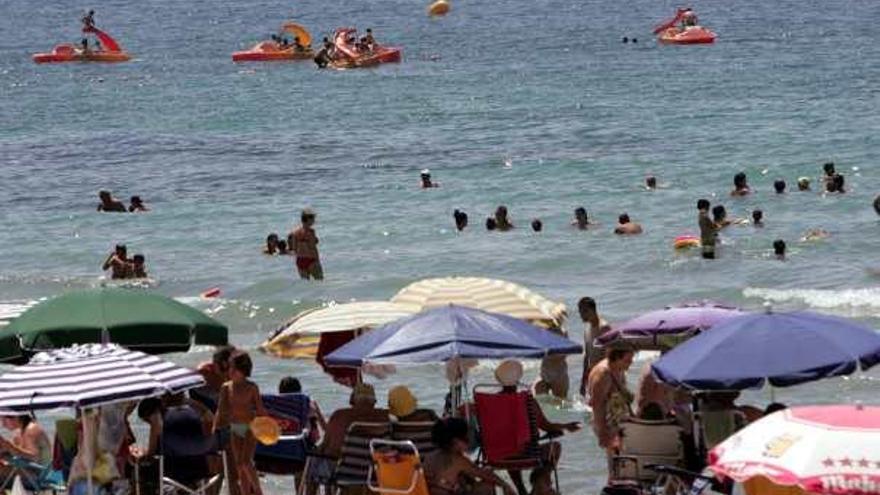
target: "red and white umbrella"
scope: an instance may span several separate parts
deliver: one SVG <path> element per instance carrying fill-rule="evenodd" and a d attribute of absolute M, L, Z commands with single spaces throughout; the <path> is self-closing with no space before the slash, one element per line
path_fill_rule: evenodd
<path fill-rule="evenodd" d="M 780 411 L 757 421 L 717 446 L 709 452 L 710 469 L 717 474 L 741 482 L 758 477 L 767 478 L 776 485 L 797 486 L 810 493 L 833 495 L 880 495 L 880 407 L 835 405 L 802 407 Z"/>

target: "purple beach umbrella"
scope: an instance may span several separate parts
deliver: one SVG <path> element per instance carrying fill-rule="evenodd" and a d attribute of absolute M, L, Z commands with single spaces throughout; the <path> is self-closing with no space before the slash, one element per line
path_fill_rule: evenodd
<path fill-rule="evenodd" d="M 612 330 L 599 337 L 595 344 L 602 347 L 626 346 L 637 350 L 667 350 L 711 327 L 728 319 L 747 314 L 738 308 L 709 301 L 704 301 L 699 303 L 685 304 L 652 311 L 616 325 L 612 325 Z"/>

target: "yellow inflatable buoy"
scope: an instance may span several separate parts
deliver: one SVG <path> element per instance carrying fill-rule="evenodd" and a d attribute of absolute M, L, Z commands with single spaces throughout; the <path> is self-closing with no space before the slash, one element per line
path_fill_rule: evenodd
<path fill-rule="evenodd" d="M 251 431 L 256 439 L 263 445 L 273 445 L 277 443 L 281 435 L 281 429 L 278 423 L 270 417 L 266 416 L 258 416 L 253 419 L 250 424 Z"/>
<path fill-rule="evenodd" d="M 451 7 L 450 3 L 446 0 L 437 0 L 428 6 L 428 11 L 429 15 L 434 16 L 441 16 L 446 14 L 450 11 Z"/>

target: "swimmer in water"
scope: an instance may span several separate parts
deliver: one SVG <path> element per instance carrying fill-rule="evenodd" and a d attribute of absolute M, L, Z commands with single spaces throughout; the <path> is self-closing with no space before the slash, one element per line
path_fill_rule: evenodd
<path fill-rule="evenodd" d="M 873 207 L 878 216 L 879 214 L 880 216 L 880 195 L 879 195 L 874 199 L 873 206 Z"/>
<path fill-rule="evenodd" d="M 832 235 L 828 231 L 818 228 L 814 228 L 806 231 L 804 235 L 800 240 L 803 242 L 811 242 L 823 240 L 828 238 Z"/>
<path fill-rule="evenodd" d="M 277 254 L 280 255 L 285 255 L 285 256 L 290 254 L 286 241 L 282 240 L 278 240 L 277 245 Z"/>
<path fill-rule="evenodd" d="M 803 177 L 799 177 L 797 182 L 799 191 L 810 191 L 811 189 L 810 180 L 808 177 L 802 176 Z"/>
<path fill-rule="evenodd" d="M 828 183 L 832 181 L 835 175 L 837 175 L 835 166 L 834 162 L 826 162 L 823 166 L 824 175 L 823 177 L 823 181 L 826 185 L 826 189 Z"/>
<path fill-rule="evenodd" d="M 509 221 L 507 208 L 503 205 L 499 205 L 495 212 L 495 222 L 496 226 L 499 231 L 508 231 L 514 228 L 514 225 Z"/>
<path fill-rule="evenodd" d="M 430 170 L 428 169 L 423 169 L 420 173 L 420 186 L 422 189 L 426 189 L 439 187 L 439 183 L 432 182 Z"/>
<path fill-rule="evenodd" d="M 745 196 L 751 193 L 751 190 L 747 183 L 747 177 L 744 172 L 740 172 L 735 175 L 733 180 L 734 184 L 734 189 L 730 192 L 731 196 L 738 197 Z"/>
<path fill-rule="evenodd" d="M 632 221 L 627 213 L 619 215 L 617 227 L 614 229 L 614 233 L 620 235 L 634 235 L 641 234 L 643 230 L 641 225 Z"/>
<path fill-rule="evenodd" d="M 487 217 L 485 224 L 487 231 L 495 231 L 497 228 L 496 220 L 492 217 Z"/>
<path fill-rule="evenodd" d="M 645 180 L 645 184 L 646 190 L 656 190 L 657 186 L 657 180 L 655 176 L 648 176 Z"/>
<path fill-rule="evenodd" d="M 453 211 L 454 222 L 455 220 L 456 229 L 460 232 L 466 228 L 468 224 L 468 214 L 457 209 Z"/>
<path fill-rule="evenodd" d="M 709 215 L 710 207 L 710 202 L 706 199 L 701 199 L 697 201 L 698 215 L 698 223 L 700 231 L 700 235 L 702 250 L 702 257 L 705 259 L 714 259 L 715 257 L 718 227 Z"/>
<path fill-rule="evenodd" d="M 781 194 L 785 193 L 786 185 L 785 181 L 782 179 L 777 179 L 774 183 L 774 189 L 777 194 Z"/>
<path fill-rule="evenodd" d="M 115 247 L 114 252 L 109 255 L 108 256 L 102 266 L 103 271 L 111 270 L 111 279 L 117 280 L 122 279 L 129 278 L 130 269 L 126 246 L 122 244 L 117 244 Z"/>
<path fill-rule="evenodd" d="M 144 205 L 142 199 L 138 196 L 132 196 L 130 199 L 130 205 L 128 209 L 129 212 L 146 212 L 150 210 Z"/>
<path fill-rule="evenodd" d="M 784 261 L 786 257 L 786 244 L 783 239 L 778 239 L 773 242 L 774 255 L 779 261 Z"/>
<path fill-rule="evenodd" d="M 727 219 L 727 215 L 726 208 L 722 205 L 719 204 L 712 208 L 712 212 L 713 220 L 716 225 L 717 229 L 720 230 L 728 226 L 732 223 L 731 220 Z"/>
<path fill-rule="evenodd" d="M 593 224 L 589 221 L 586 209 L 583 207 L 579 207 L 574 210 L 574 219 L 570 224 L 580 230 L 586 230 Z"/>
<path fill-rule="evenodd" d="M 298 272 L 301 278 L 305 280 L 323 280 L 323 270 L 321 265 L 317 246 L 319 242 L 314 229 L 316 215 L 313 210 L 306 208 L 301 212 L 301 226 L 289 234 L 287 243 L 289 248 L 296 256 L 295 263 Z"/>
<path fill-rule="evenodd" d="M 270 233 L 266 239 L 266 245 L 263 250 L 263 254 L 268 255 L 273 255 L 277 254 L 279 237 L 276 233 Z"/>
<path fill-rule="evenodd" d="M 763 212 L 759 209 L 755 209 L 752 213 L 752 223 L 754 227 L 764 227 L 763 218 Z"/>
<path fill-rule="evenodd" d="M 101 203 L 97 206 L 97 211 L 102 212 L 125 212 L 127 211 L 123 203 L 119 200 L 113 197 L 110 191 L 103 190 L 98 192 Z"/>
<path fill-rule="evenodd" d="M 846 192 L 844 185 L 845 181 L 843 174 L 836 174 L 831 180 L 826 187 L 827 192 L 834 192 L 842 194 Z"/>
<path fill-rule="evenodd" d="M 142 254 L 135 254 L 132 259 L 131 268 L 130 278 L 142 279 L 148 277 L 147 273 L 145 269 L 145 256 Z"/>
<path fill-rule="evenodd" d="M 542 223 L 540 219 L 534 219 L 531 223 L 532 230 L 537 233 L 542 231 Z"/>

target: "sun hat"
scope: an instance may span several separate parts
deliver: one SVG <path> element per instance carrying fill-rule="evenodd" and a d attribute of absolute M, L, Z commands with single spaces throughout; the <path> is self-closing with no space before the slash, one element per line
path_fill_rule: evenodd
<path fill-rule="evenodd" d="M 389 390 L 388 395 L 388 407 L 391 414 L 399 418 L 407 416 L 413 413 L 417 407 L 417 400 L 410 390 L 405 385 L 396 386 Z"/>
<path fill-rule="evenodd" d="M 424 169 L 422 169 L 420 173 L 422 176 L 429 175 L 430 175 L 430 170 L 426 168 Z"/>
<path fill-rule="evenodd" d="M 508 359 L 499 364 L 495 371 L 495 378 L 502 386 L 516 386 L 520 381 L 523 375 L 523 369 L 522 365 L 518 360 Z"/>

